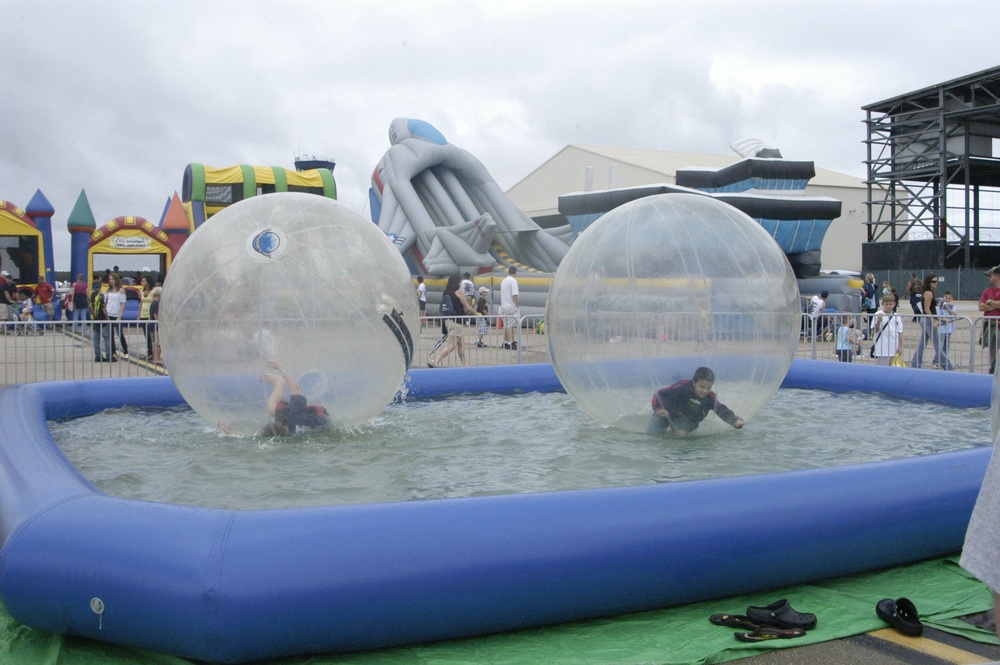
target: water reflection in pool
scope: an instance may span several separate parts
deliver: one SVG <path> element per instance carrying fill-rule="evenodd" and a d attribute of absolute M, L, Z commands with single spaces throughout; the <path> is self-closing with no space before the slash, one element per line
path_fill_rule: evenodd
<path fill-rule="evenodd" d="M 989 412 L 985 409 L 964 409 L 858 393 L 840 394 L 807 390 L 781 390 L 745 429 L 716 436 L 686 440 L 666 440 L 604 427 L 584 414 L 565 393 L 465 397 L 391 405 L 370 424 L 353 432 L 325 432 L 284 439 L 240 439 L 221 435 L 188 409 L 117 409 L 70 421 L 49 423 L 53 436 L 76 467 L 105 493 L 130 498 L 222 508 L 256 509 L 391 501 L 604 487 L 687 480 L 845 464 L 911 456 L 985 445 L 989 438 Z"/>

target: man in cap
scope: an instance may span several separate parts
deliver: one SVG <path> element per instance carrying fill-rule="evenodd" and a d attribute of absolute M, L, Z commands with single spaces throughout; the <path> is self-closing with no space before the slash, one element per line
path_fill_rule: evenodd
<path fill-rule="evenodd" d="M 1000 321 L 1000 264 L 986 271 L 990 286 L 983 291 L 977 308 L 982 312 L 985 319 L 981 340 L 982 346 L 988 349 L 990 360 L 990 374 L 994 372 L 995 368 L 998 342 L 997 335 L 997 325 Z"/>

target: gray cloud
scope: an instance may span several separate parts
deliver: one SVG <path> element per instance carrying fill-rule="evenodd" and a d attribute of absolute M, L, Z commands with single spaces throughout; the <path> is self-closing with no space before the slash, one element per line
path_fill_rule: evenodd
<path fill-rule="evenodd" d="M 863 176 L 864 104 L 997 65 L 992 42 L 1000 7 L 984 0 L 956 3 L 946 12 L 932 2 L 838 2 L 834 8 L 790 2 L 705 2 L 697 7 L 656 1 L 505 3 L 432 0 L 418 3 L 360 2 L 177 2 L 169 3 L 90 2 L 72 3 L 4 2 L 5 39 L 0 41 L 0 87 L 5 93 L 0 119 L 0 196 L 24 207 L 38 188 L 54 205 L 58 269 L 68 269 L 68 234 L 59 233 L 81 189 L 86 190 L 98 223 L 131 213 L 157 221 L 169 196 L 180 187 L 184 166 L 191 161 L 220 166 L 243 163 L 289 166 L 297 153 L 335 156 L 340 201 L 360 211 L 366 206 L 370 173 L 388 146 L 386 130 L 394 116 L 417 117 L 433 123 L 451 141 L 479 157 L 503 187 L 510 187 L 569 142 L 725 154 L 731 141 L 751 135 L 779 147 L 788 158 L 813 159 L 821 166 Z"/>

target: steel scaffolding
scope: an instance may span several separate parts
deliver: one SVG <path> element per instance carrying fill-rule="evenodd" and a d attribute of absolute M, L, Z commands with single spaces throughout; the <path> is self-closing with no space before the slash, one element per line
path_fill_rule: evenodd
<path fill-rule="evenodd" d="M 868 242 L 936 239 L 946 241 L 945 267 L 973 267 L 979 247 L 1000 245 L 1000 127 L 1000 66 L 866 106 L 867 146 Z"/>

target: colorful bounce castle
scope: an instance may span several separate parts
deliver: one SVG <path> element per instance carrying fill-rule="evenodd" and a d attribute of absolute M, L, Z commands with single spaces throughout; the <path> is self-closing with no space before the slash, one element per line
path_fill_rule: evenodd
<path fill-rule="evenodd" d="M 83 275 L 88 281 L 95 273 L 95 256 L 142 255 L 148 257 L 148 271 L 163 276 L 169 269 L 174 257 L 191 233 L 212 216 L 227 206 L 246 198 L 272 192 L 305 192 L 336 199 L 336 184 L 332 174 L 333 162 L 325 160 L 312 160 L 308 162 L 296 162 L 296 167 L 311 166 L 298 171 L 275 167 L 241 165 L 219 168 L 193 163 L 186 167 L 183 178 L 182 197 L 175 193 L 167 202 L 157 224 L 139 216 L 119 216 L 98 227 L 85 191 L 81 192 L 67 220 L 67 227 L 71 237 L 70 276 Z M 0 200 L 0 268 L 11 273 L 21 289 L 31 291 L 39 276 L 44 275 L 49 284 L 55 282 L 51 219 L 55 211 L 39 189 L 24 210 L 9 202 Z M 48 315 L 36 308 L 36 317 L 44 320 Z"/>

